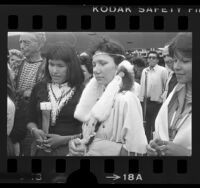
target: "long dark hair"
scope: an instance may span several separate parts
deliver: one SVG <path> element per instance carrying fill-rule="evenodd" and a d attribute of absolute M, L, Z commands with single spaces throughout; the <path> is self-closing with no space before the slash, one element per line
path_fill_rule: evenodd
<path fill-rule="evenodd" d="M 98 51 L 108 53 L 110 57 L 111 56 L 114 60 L 115 64 L 118 65 L 125 59 L 125 51 L 124 47 L 120 44 L 110 39 L 108 39 L 104 37 L 102 37 L 100 41 L 97 43 L 95 43 L 90 53 L 91 53 L 93 56 L 96 51 Z M 110 55 L 112 54 L 117 54 L 115 55 Z"/>
<path fill-rule="evenodd" d="M 45 81 L 50 82 L 51 82 L 51 78 L 48 67 L 49 65 L 49 60 L 61 60 L 65 62 L 67 66 L 67 81 L 70 87 L 80 87 L 82 84 L 84 80 L 84 76 L 81 68 L 79 59 L 78 58 L 75 50 L 74 47 L 67 43 L 64 43 L 60 42 L 58 43 L 49 45 L 47 52 L 45 55 L 47 61 L 45 69 Z"/>

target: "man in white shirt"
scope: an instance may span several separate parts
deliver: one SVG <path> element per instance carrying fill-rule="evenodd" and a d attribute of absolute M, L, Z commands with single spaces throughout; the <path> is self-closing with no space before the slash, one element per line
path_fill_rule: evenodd
<path fill-rule="evenodd" d="M 158 65 L 159 60 L 159 56 L 157 52 L 155 51 L 151 51 L 148 53 L 147 60 L 149 66 L 142 71 L 141 82 L 140 80 L 141 86 L 140 97 L 139 97 L 143 107 L 143 112 L 145 124 L 145 127 L 146 135 L 149 142 L 152 138 L 152 132 L 154 131 L 154 127 L 155 119 L 163 101 L 161 97 L 164 91 L 166 82 L 168 77 L 168 72 L 166 68 Z"/>

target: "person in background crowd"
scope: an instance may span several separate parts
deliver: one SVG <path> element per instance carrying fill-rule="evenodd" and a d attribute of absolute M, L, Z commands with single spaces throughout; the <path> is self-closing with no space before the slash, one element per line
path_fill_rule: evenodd
<path fill-rule="evenodd" d="M 153 140 L 147 146 L 148 155 L 153 156 L 191 156 L 192 152 L 192 131 L 191 133 L 192 127 L 192 33 L 179 33 L 172 41 L 169 46 L 169 55 L 174 58 L 174 69 L 177 79 L 178 83 L 168 97 L 162 106 L 156 118 L 155 125 L 155 131 Z"/>
<path fill-rule="evenodd" d="M 148 68 L 143 69 L 141 79 L 141 85 L 140 100 L 142 103 L 143 109 L 144 119 L 146 122 L 145 126 L 146 134 L 148 140 L 149 142 L 151 138 L 152 140 L 152 132 L 154 131 L 154 127 L 155 119 L 160 108 L 163 102 L 161 97 L 164 91 L 166 82 L 168 77 L 168 72 L 166 68 L 159 65 L 158 64 L 159 60 L 159 56 L 157 52 L 155 51 L 151 51 L 148 53 L 147 60 L 149 64 Z"/>
<path fill-rule="evenodd" d="M 165 62 L 163 57 L 159 55 L 159 60 L 158 65 L 163 66 L 161 67 L 165 67 Z"/>
<path fill-rule="evenodd" d="M 167 68 L 168 72 L 168 78 L 166 83 L 165 90 L 162 96 L 163 100 L 164 102 L 168 96 L 173 89 L 177 83 L 177 80 L 176 75 L 174 71 L 174 61 L 172 57 L 170 57 L 168 47 L 168 45 L 163 48 L 163 56 L 165 63 L 165 67 Z"/>
<path fill-rule="evenodd" d="M 140 83 L 141 77 L 142 72 L 145 67 L 146 67 L 145 62 L 145 60 L 143 58 L 139 57 L 134 59 L 133 59 L 132 63 L 134 66 L 135 81 L 138 83 Z"/>
<path fill-rule="evenodd" d="M 88 82 L 89 82 L 93 75 L 93 70 L 92 61 L 91 57 L 87 54 L 86 53 L 82 53 L 81 55 L 80 53 L 79 59 L 81 64 L 81 68 L 83 72 L 84 76 L 84 85 L 86 86 Z"/>
<path fill-rule="evenodd" d="M 16 104 L 17 104 L 15 120 L 13 130 L 10 136 L 13 143 L 20 142 L 21 147 L 20 149 L 21 155 L 30 156 L 30 147 L 32 140 L 30 135 L 27 131 L 26 127 L 27 121 L 27 114 L 30 97 L 32 89 L 36 83 L 40 81 L 44 75 L 44 71 L 45 63 L 41 56 L 41 48 L 44 46 L 46 39 L 45 33 L 41 32 L 25 32 L 20 35 L 19 43 L 22 55 L 25 57 L 19 67 L 18 73 L 16 77 Z"/>
<path fill-rule="evenodd" d="M 81 130 L 81 122 L 75 119 L 73 114 L 82 92 L 83 86 L 84 76 L 81 69 L 80 64 L 75 49 L 66 43 L 58 43 L 52 45 L 49 49 L 46 56 L 47 61 L 45 71 L 46 69 L 44 80 L 36 84 L 33 89 L 31 96 L 29 109 L 28 122 L 27 128 L 31 133 L 35 141 L 33 144 L 31 155 L 34 156 L 66 156 L 68 153 L 68 141 L 76 136 L 80 136 Z"/>
<path fill-rule="evenodd" d="M 18 73 L 19 67 L 21 64 L 24 58 L 24 57 L 21 52 L 22 51 L 20 51 L 16 49 L 10 49 L 9 52 L 9 65 L 11 69 L 11 73 L 14 81 L 14 86 L 16 89 L 16 81 L 15 79 Z"/>
<path fill-rule="evenodd" d="M 125 52 L 122 46 L 115 42 L 107 39 L 102 39 L 93 49 L 93 56 L 92 60 L 94 77 L 90 81 L 85 88 L 74 113 L 74 117 L 83 122 L 83 135 L 82 139 L 79 138 L 71 140 L 69 144 L 70 155 L 75 156 L 73 155 L 99 156 L 138 155 L 142 155 L 146 153 L 146 147 L 147 141 L 143 125 L 142 108 L 139 99 L 131 90 L 134 80 L 133 73 L 133 68 L 129 62 L 125 60 Z"/>

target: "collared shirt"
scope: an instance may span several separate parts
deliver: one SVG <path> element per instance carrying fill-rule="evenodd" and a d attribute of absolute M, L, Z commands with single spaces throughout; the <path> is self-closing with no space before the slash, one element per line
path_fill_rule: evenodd
<path fill-rule="evenodd" d="M 140 101 L 143 101 L 145 94 L 145 81 L 147 77 L 147 88 L 146 97 L 149 97 L 151 101 L 162 102 L 162 100 L 161 95 L 163 94 L 165 87 L 166 82 L 168 77 L 168 72 L 166 68 L 158 65 L 155 65 L 151 70 L 150 67 L 145 68 L 142 73 L 141 78 L 141 88 L 140 97 Z"/>

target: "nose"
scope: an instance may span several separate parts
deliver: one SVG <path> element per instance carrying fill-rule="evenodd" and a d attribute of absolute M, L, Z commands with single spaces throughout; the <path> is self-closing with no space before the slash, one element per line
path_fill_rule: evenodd
<path fill-rule="evenodd" d="M 22 41 L 20 44 L 20 49 L 23 50 L 24 50 L 24 43 Z"/>
<path fill-rule="evenodd" d="M 99 74 L 101 70 L 100 66 L 97 64 L 93 67 L 93 73 L 95 74 Z"/>
<path fill-rule="evenodd" d="M 53 65 L 52 70 L 53 75 L 57 74 L 58 70 L 56 66 L 54 66 Z"/>
<path fill-rule="evenodd" d="M 174 69 L 177 70 L 181 69 L 181 66 L 182 62 L 178 59 L 174 61 Z"/>

